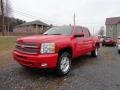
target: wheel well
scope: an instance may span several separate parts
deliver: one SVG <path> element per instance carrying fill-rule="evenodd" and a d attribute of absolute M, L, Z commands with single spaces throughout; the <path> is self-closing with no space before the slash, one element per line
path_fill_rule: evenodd
<path fill-rule="evenodd" d="M 71 54 L 72 57 L 72 48 L 70 47 L 65 47 L 67 48 L 63 48 L 59 50 L 58 54 L 60 55 L 64 52 L 69 52 L 67 53 Z"/>
<path fill-rule="evenodd" d="M 96 45 L 97 48 L 100 48 L 100 43 L 97 42 Z"/>

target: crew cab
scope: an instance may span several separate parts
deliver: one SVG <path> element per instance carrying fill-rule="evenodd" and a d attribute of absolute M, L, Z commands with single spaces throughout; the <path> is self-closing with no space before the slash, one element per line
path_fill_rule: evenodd
<path fill-rule="evenodd" d="M 16 41 L 16 45 L 14 50 L 13 53 L 14 60 L 15 60 L 21 65 L 24 67 L 33 68 L 38 68 L 42 69 L 44 68 L 51 69 L 56 71 L 58 75 L 63 75 L 68 74 L 71 68 L 71 61 L 75 59 L 72 59 L 83 55 L 90 52 L 92 56 L 97 57 L 98 55 L 99 42 L 97 38 L 92 37 L 89 31 L 86 27 L 76 26 L 57 26 L 59 27 L 54 27 L 45 32 L 44 34 L 40 35 L 36 35 L 19 38 Z"/>

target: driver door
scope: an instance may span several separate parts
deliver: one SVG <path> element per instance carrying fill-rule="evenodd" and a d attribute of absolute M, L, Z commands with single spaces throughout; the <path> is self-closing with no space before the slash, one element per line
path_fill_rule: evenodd
<path fill-rule="evenodd" d="M 75 37 L 74 42 L 75 42 L 75 46 L 76 56 L 80 56 L 80 55 L 84 54 L 85 47 L 84 42 L 84 37 Z M 77 27 L 74 32 L 74 35 L 79 34 L 81 31 L 82 33 L 82 28 L 81 27 Z"/>

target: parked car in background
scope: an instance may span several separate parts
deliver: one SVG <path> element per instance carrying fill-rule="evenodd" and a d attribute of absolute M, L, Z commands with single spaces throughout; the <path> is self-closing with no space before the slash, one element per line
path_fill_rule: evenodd
<path fill-rule="evenodd" d="M 104 37 L 103 41 L 102 42 L 102 46 L 115 46 L 116 45 L 116 41 L 111 37 Z"/>
<path fill-rule="evenodd" d="M 99 38 L 99 42 L 102 43 L 105 37 L 105 36 L 98 35 L 97 37 Z"/>
<path fill-rule="evenodd" d="M 120 55 L 120 36 L 118 36 L 117 41 L 117 46 L 118 52 Z"/>
<path fill-rule="evenodd" d="M 14 51 L 13 52 L 13 56 L 16 61 L 21 65 L 24 67 L 41 68 L 41 69 L 46 68 L 52 69 L 56 71 L 58 75 L 63 75 L 67 74 L 70 70 L 71 66 L 71 61 L 72 59 L 85 54 L 89 52 L 91 52 L 91 55 L 95 57 L 99 56 L 98 55 L 98 51 L 99 45 L 98 38 L 94 37 L 92 37 L 88 29 L 84 27 L 76 26 L 61 26 L 59 27 L 54 27 L 45 32 L 43 35 L 38 35 L 26 37 L 21 38 L 17 39 L 16 43 L 16 47 Z"/>

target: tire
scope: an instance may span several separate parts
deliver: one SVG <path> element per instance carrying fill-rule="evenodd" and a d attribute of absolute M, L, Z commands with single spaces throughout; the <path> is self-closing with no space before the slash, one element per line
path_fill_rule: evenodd
<path fill-rule="evenodd" d="M 71 66 L 71 56 L 68 52 L 64 52 L 59 56 L 56 70 L 57 75 L 58 75 L 62 76 L 68 74 L 70 72 Z"/>
<path fill-rule="evenodd" d="M 119 55 L 120 54 L 120 50 L 118 50 Z"/>
<path fill-rule="evenodd" d="M 98 55 L 98 48 L 96 47 L 94 51 L 91 52 L 92 57 L 97 57 Z"/>
<path fill-rule="evenodd" d="M 101 45 L 104 46 L 104 44 Z"/>

